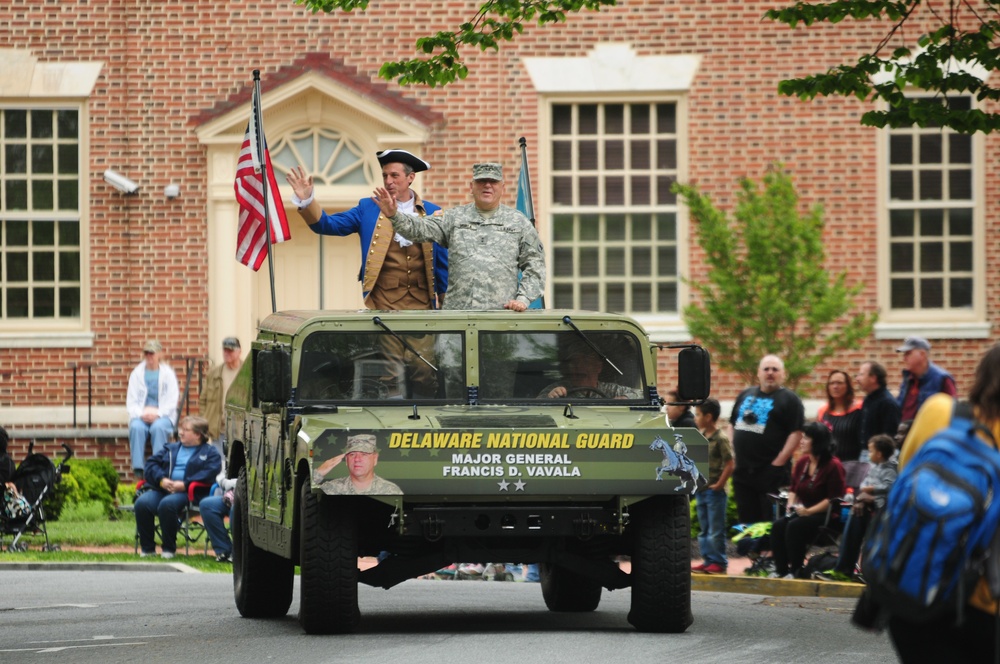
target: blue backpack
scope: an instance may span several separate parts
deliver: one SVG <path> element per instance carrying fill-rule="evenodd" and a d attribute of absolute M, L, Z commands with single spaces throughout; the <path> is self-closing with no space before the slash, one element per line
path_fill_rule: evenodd
<path fill-rule="evenodd" d="M 1000 524 L 1000 455 L 991 431 L 975 422 L 971 406 L 956 401 L 948 427 L 934 434 L 915 454 L 899 475 L 888 495 L 885 507 L 874 521 L 867 535 L 863 552 L 863 573 L 872 599 L 888 614 L 913 622 L 928 621 L 943 615 L 953 615 L 961 622 L 964 606 L 977 580 L 986 572 L 985 565 Z M 983 438 L 993 446 L 984 445 Z"/>

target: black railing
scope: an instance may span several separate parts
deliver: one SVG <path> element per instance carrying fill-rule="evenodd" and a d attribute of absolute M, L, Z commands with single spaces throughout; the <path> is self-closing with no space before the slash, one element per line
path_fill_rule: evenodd
<path fill-rule="evenodd" d="M 56 373 L 70 369 L 72 373 L 72 418 L 73 428 L 78 428 L 78 406 L 80 405 L 82 388 L 86 387 L 87 427 L 93 428 L 93 377 L 95 368 L 112 369 L 118 367 L 130 369 L 136 365 L 132 363 L 107 363 L 103 364 L 83 362 L 71 362 L 65 367 L 31 371 L 3 373 L 2 378 L 7 379 L 30 376 L 40 373 Z M 206 366 L 209 362 L 208 358 L 196 357 L 182 357 L 185 363 L 184 384 L 178 403 L 178 414 L 190 415 L 191 407 L 191 393 L 193 380 L 197 375 L 197 389 L 199 396 L 202 390 Z M 85 372 L 85 384 L 81 386 L 81 376 Z M 126 395 L 122 393 L 122 404 Z"/>
<path fill-rule="evenodd" d="M 180 395 L 178 407 L 178 422 L 182 413 L 185 415 L 190 415 L 190 387 L 195 368 L 197 366 L 198 386 L 198 394 L 200 395 L 202 391 L 204 376 L 204 365 L 207 360 L 203 358 L 185 357 L 185 383 L 184 388 Z M 175 438 L 177 433 L 175 424 Z"/>
<path fill-rule="evenodd" d="M 73 397 L 73 428 L 77 428 L 78 378 L 78 370 L 85 367 L 87 374 L 87 398 L 88 414 L 87 418 L 88 424 L 88 428 L 92 426 L 92 403 L 93 399 L 92 388 L 92 363 L 83 364 L 74 362 L 70 365 L 72 369 L 73 379 L 73 387 L 72 391 Z"/>

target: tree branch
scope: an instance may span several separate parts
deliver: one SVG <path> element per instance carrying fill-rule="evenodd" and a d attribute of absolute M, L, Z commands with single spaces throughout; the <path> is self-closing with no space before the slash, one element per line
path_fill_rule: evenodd
<path fill-rule="evenodd" d="M 603 7 L 615 6 L 619 0 L 487 0 L 481 4 L 471 20 L 462 24 L 454 31 L 443 31 L 431 36 L 419 38 L 416 43 L 417 50 L 429 56 L 387 62 L 380 68 L 379 76 L 387 80 L 397 80 L 401 85 L 422 84 L 433 87 L 446 85 L 467 76 L 468 70 L 460 53 L 460 46 L 474 46 L 483 51 L 488 49 L 499 50 L 502 42 L 511 42 L 523 31 L 525 22 L 533 22 L 539 25 L 564 22 L 568 13 L 586 10 L 598 11 Z M 349 11 L 368 8 L 368 0 L 294 0 L 316 11 L 331 12 L 338 9 Z"/>

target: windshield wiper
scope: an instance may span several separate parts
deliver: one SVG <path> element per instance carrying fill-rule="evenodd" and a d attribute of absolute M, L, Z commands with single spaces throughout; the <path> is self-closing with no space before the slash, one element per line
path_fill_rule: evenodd
<path fill-rule="evenodd" d="M 614 369 L 619 375 L 624 376 L 623 372 L 600 350 L 582 330 L 580 330 L 568 315 L 563 317 L 562 321 L 574 330 L 600 358 Z"/>
<path fill-rule="evenodd" d="M 380 317 L 377 316 L 373 317 L 373 322 L 391 335 L 403 345 L 408 350 L 429 367 L 437 374 L 438 369 L 425 358 L 406 340 L 391 329 L 382 321 Z"/>

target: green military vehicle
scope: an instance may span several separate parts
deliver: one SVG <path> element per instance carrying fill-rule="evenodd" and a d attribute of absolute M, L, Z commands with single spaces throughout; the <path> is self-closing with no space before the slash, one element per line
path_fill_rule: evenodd
<path fill-rule="evenodd" d="M 387 588 L 459 561 L 539 563 L 543 600 L 552 611 L 580 612 L 596 610 L 603 590 L 631 588 L 630 624 L 645 632 L 683 632 L 691 623 L 689 497 L 706 482 L 707 443 L 696 429 L 670 427 L 656 385 L 657 362 L 676 362 L 678 400 L 693 404 L 708 397 L 710 374 L 707 352 L 695 345 L 657 347 L 633 319 L 606 313 L 530 310 L 521 314 L 507 311 L 290 311 L 269 315 L 227 397 L 228 469 L 238 479 L 233 522 L 235 599 L 241 615 L 260 618 L 285 616 L 292 601 L 295 565 L 301 569 L 299 620 L 306 633 L 349 633 L 359 626 L 358 583 Z M 378 565 L 359 571 L 358 557 L 379 557 Z M 630 559 L 630 573 L 622 570 L 621 559 Z"/>

